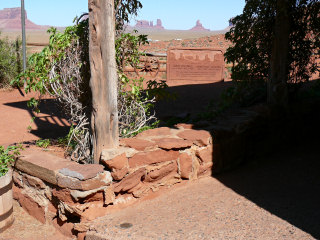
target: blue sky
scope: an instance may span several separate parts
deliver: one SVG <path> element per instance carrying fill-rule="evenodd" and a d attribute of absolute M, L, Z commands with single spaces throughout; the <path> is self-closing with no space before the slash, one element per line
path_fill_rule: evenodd
<path fill-rule="evenodd" d="M 245 0 L 161 0 L 141 0 L 144 7 L 140 10 L 137 19 L 153 21 L 155 23 L 157 18 L 161 19 L 164 27 L 168 29 L 177 29 L 182 30 L 189 29 L 195 25 L 196 20 L 200 20 L 204 27 L 213 30 L 218 30 L 223 29 L 228 26 L 228 20 L 232 17 L 241 13 L 245 4 Z M 25 0 L 25 7 L 28 14 L 28 18 L 36 24 L 44 25 L 65 26 L 71 25 L 74 17 L 84 12 L 87 12 L 88 4 L 88 0 Z M 0 0 L 0 9 L 20 6 L 20 0 Z M 132 19 L 131 23 L 135 24 L 135 19 Z"/>

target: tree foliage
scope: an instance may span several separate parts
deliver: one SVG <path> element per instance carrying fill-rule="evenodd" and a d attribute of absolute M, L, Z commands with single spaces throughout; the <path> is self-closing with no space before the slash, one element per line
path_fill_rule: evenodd
<path fill-rule="evenodd" d="M 138 10 L 142 8 L 142 3 L 138 0 L 115 0 L 115 13 L 116 13 L 115 17 L 116 27 L 115 25 L 117 35 L 121 34 L 121 33 L 124 28 L 126 23 L 130 22 L 130 16 L 137 16 L 137 14 Z"/>
<path fill-rule="evenodd" d="M 33 54 L 29 59 L 29 68 L 20 78 L 15 80 L 21 84 L 23 79 L 26 82 L 25 87 L 26 92 L 33 91 L 37 91 L 43 94 L 48 93 L 56 98 L 63 105 L 62 108 L 69 118 L 69 123 L 76 123 L 71 129 L 67 139 L 68 145 L 73 147 L 70 152 L 73 160 L 84 162 L 90 162 L 92 159 L 92 134 L 90 130 L 91 100 L 91 92 L 89 86 L 90 79 L 88 19 L 76 19 L 77 24 L 66 28 L 62 33 L 53 28 L 49 29 L 50 37 L 49 46 L 45 47 L 41 53 Z M 151 126 L 156 122 L 152 108 L 155 99 L 154 92 L 154 84 L 150 84 L 150 90 L 144 90 L 142 85 L 143 79 L 129 79 L 122 71 L 124 65 L 129 64 L 133 65 L 137 64 L 142 53 L 138 50 L 140 45 L 148 43 L 145 35 L 134 36 L 128 33 L 119 32 L 115 44 L 118 73 L 118 106 L 119 132 L 121 136 L 130 136 L 146 128 Z M 124 22 L 117 22 L 119 30 L 123 29 L 124 24 L 129 18 L 129 14 L 135 14 L 140 5 L 139 1 L 133 0 L 131 1 L 122 1 L 116 15 L 116 19 L 122 19 Z M 31 99 L 30 104 L 37 110 L 38 101 Z M 157 89 L 165 88 L 165 84 L 156 84 Z"/>
<path fill-rule="evenodd" d="M 232 79 L 238 82 L 246 82 L 252 85 L 259 83 L 265 83 L 270 78 L 270 65 L 273 41 L 275 34 L 275 22 L 277 11 L 277 0 L 247 0 L 242 14 L 237 16 L 231 20 L 233 26 L 225 36 L 227 40 L 229 40 L 234 44 L 226 51 L 225 58 L 229 63 L 233 63 L 232 72 Z M 313 60 L 315 56 L 319 56 L 320 38 L 320 18 L 319 14 L 320 4 L 317 0 L 287 0 L 288 10 L 288 15 L 290 24 L 289 29 L 289 46 L 287 66 L 287 82 L 292 83 L 297 83 L 307 81 L 311 74 L 319 70 Z"/>

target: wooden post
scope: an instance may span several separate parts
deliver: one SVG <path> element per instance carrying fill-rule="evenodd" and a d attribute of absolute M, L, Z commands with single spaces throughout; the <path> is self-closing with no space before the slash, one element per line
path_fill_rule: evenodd
<path fill-rule="evenodd" d="M 114 0 L 88 0 L 89 14 L 89 48 L 91 75 L 90 84 L 92 95 L 92 103 L 91 126 L 93 137 L 93 147 L 94 163 L 99 163 L 101 152 L 103 148 L 112 148 L 117 147 L 119 142 L 118 125 L 117 96 L 117 73 L 115 57 L 115 29 L 114 6 Z"/>

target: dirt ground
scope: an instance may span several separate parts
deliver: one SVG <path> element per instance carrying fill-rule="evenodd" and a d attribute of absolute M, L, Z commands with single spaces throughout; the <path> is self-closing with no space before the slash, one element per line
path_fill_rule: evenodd
<path fill-rule="evenodd" d="M 320 239 L 320 213 L 318 205 L 320 201 L 319 152 L 319 139 L 311 140 L 302 139 L 300 141 L 288 146 L 283 146 L 282 151 L 260 159 L 253 159 L 236 170 L 213 177 L 209 177 L 187 184 L 175 186 L 157 197 L 109 214 L 95 222 L 92 229 L 96 229 L 91 236 L 100 236 L 104 239 L 289 239 Z M 42 108 L 42 112 L 34 122 L 30 124 L 33 114 L 26 105 L 27 98 L 20 96 L 19 91 L 15 90 L 10 92 L 0 92 L 0 145 L 4 145 L 43 138 L 63 136 L 69 128 L 65 120 L 57 111 L 52 100 L 47 100 Z M 204 106 L 210 98 L 217 96 L 226 85 L 222 83 L 221 88 L 213 88 L 218 84 L 210 86 L 185 86 L 176 88 L 182 97 L 175 103 L 169 102 L 159 107 L 158 115 L 164 112 L 170 115 L 200 111 L 196 106 Z M 41 224 L 27 214 L 15 203 L 15 212 L 16 220 L 12 227 L 0 235 L 0 240 L 41 239 L 62 239 L 66 238 L 57 233 L 54 228 Z M 129 223 L 127 229 L 119 226 L 123 223 Z M 181 109 L 183 100 L 187 102 L 186 108 Z M 215 91 L 216 96 L 212 96 L 211 90 Z M 207 91 L 207 96 L 200 90 Z M 31 131 L 27 129 L 31 124 Z"/>
<path fill-rule="evenodd" d="M 1 112 L 0 121 L 0 145 L 9 145 L 9 144 L 25 142 L 39 139 L 52 138 L 63 136 L 68 131 L 69 125 L 67 121 L 60 114 L 52 99 L 44 100 L 41 109 L 41 113 L 37 115 L 27 107 L 27 101 L 32 97 L 36 97 L 36 94 L 30 94 L 23 96 L 16 90 L 8 91 L 0 90 L 0 114 Z M 31 119 L 35 118 L 34 121 Z"/>
<path fill-rule="evenodd" d="M 205 239 L 259 239 L 263 240 L 280 239 L 287 240 L 320 239 L 320 212 L 319 208 L 320 196 L 320 178 L 319 174 L 320 166 L 318 145 L 319 141 L 302 141 L 260 159 L 252 159 L 235 170 L 212 177 L 207 177 L 197 181 L 174 187 L 158 197 L 110 214 L 95 221 L 92 225 L 96 230 L 89 234 L 88 239 Z"/>
<path fill-rule="evenodd" d="M 18 203 L 14 201 L 14 214 L 15 220 L 12 226 L 8 229 L 2 233 L 0 233 L 0 240 L 63 240 L 68 239 L 59 233 L 53 226 L 47 225 L 42 224 L 32 217 L 20 207 Z"/>

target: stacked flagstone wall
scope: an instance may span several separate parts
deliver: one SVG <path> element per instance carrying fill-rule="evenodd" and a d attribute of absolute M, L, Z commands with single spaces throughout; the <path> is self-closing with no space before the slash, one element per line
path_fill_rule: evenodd
<path fill-rule="evenodd" d="M 14 197 L 27 212 L 43 223 L 52 223 L 67 236 L 77 235 L 80 240 L 90 227 L 90 220 L 107 214 L 109 207 L 136 199 L 158 190 L 162 187 L 169 187 L 182 181 L 194 180 L 202 176 L 211 175 L 213 163 L 213 148 L 211 135 L 208 131 L 191 129 L 192 125 L 181 124 L 174 128 L 161 128 L 149 130 L 139 134 L 135 138 L 121 139 L 119 149 L 104 150 L 101 157 L 101 164 L 83 165 L 42 152 L 25 152 L 16 162 L 14 176 Z"/>
<path fill-rule="evenodd" d="M 257 108 L 232 112 L 215 123 L 199 122 L 198 125 L 179 124 L 172 128 L 165 127 L 144 131 L 133 138 L 121 139 L 119 148 L 113 149 L 106 149 L 102 152 L 100 164 L 83 165 L 42 152 L 26 152 L 16 160 L 14 176 L 14 197 L 27 212 L 43 223 L 53 224 L 67 236 L 78 236 L 78 239 L 83 239 L 87 231 L 91 229 L 90 221 L 96 218 L 107 214 L 111 210 L 124 203 L 130 203 L 162 188 L 166 188 L 183 181 L 191 181 L 213 173 L 232 168 L 247 158 L 253 158 L 283 147 L 286 142 L 294 142 L 296 138 L 309 137 L 310 133 L 316 134 L 320 117 L 318 109 L 320 103 L 314 100 L 314 103 L 296 104 L 285 112 L 266 107 Z"/>

